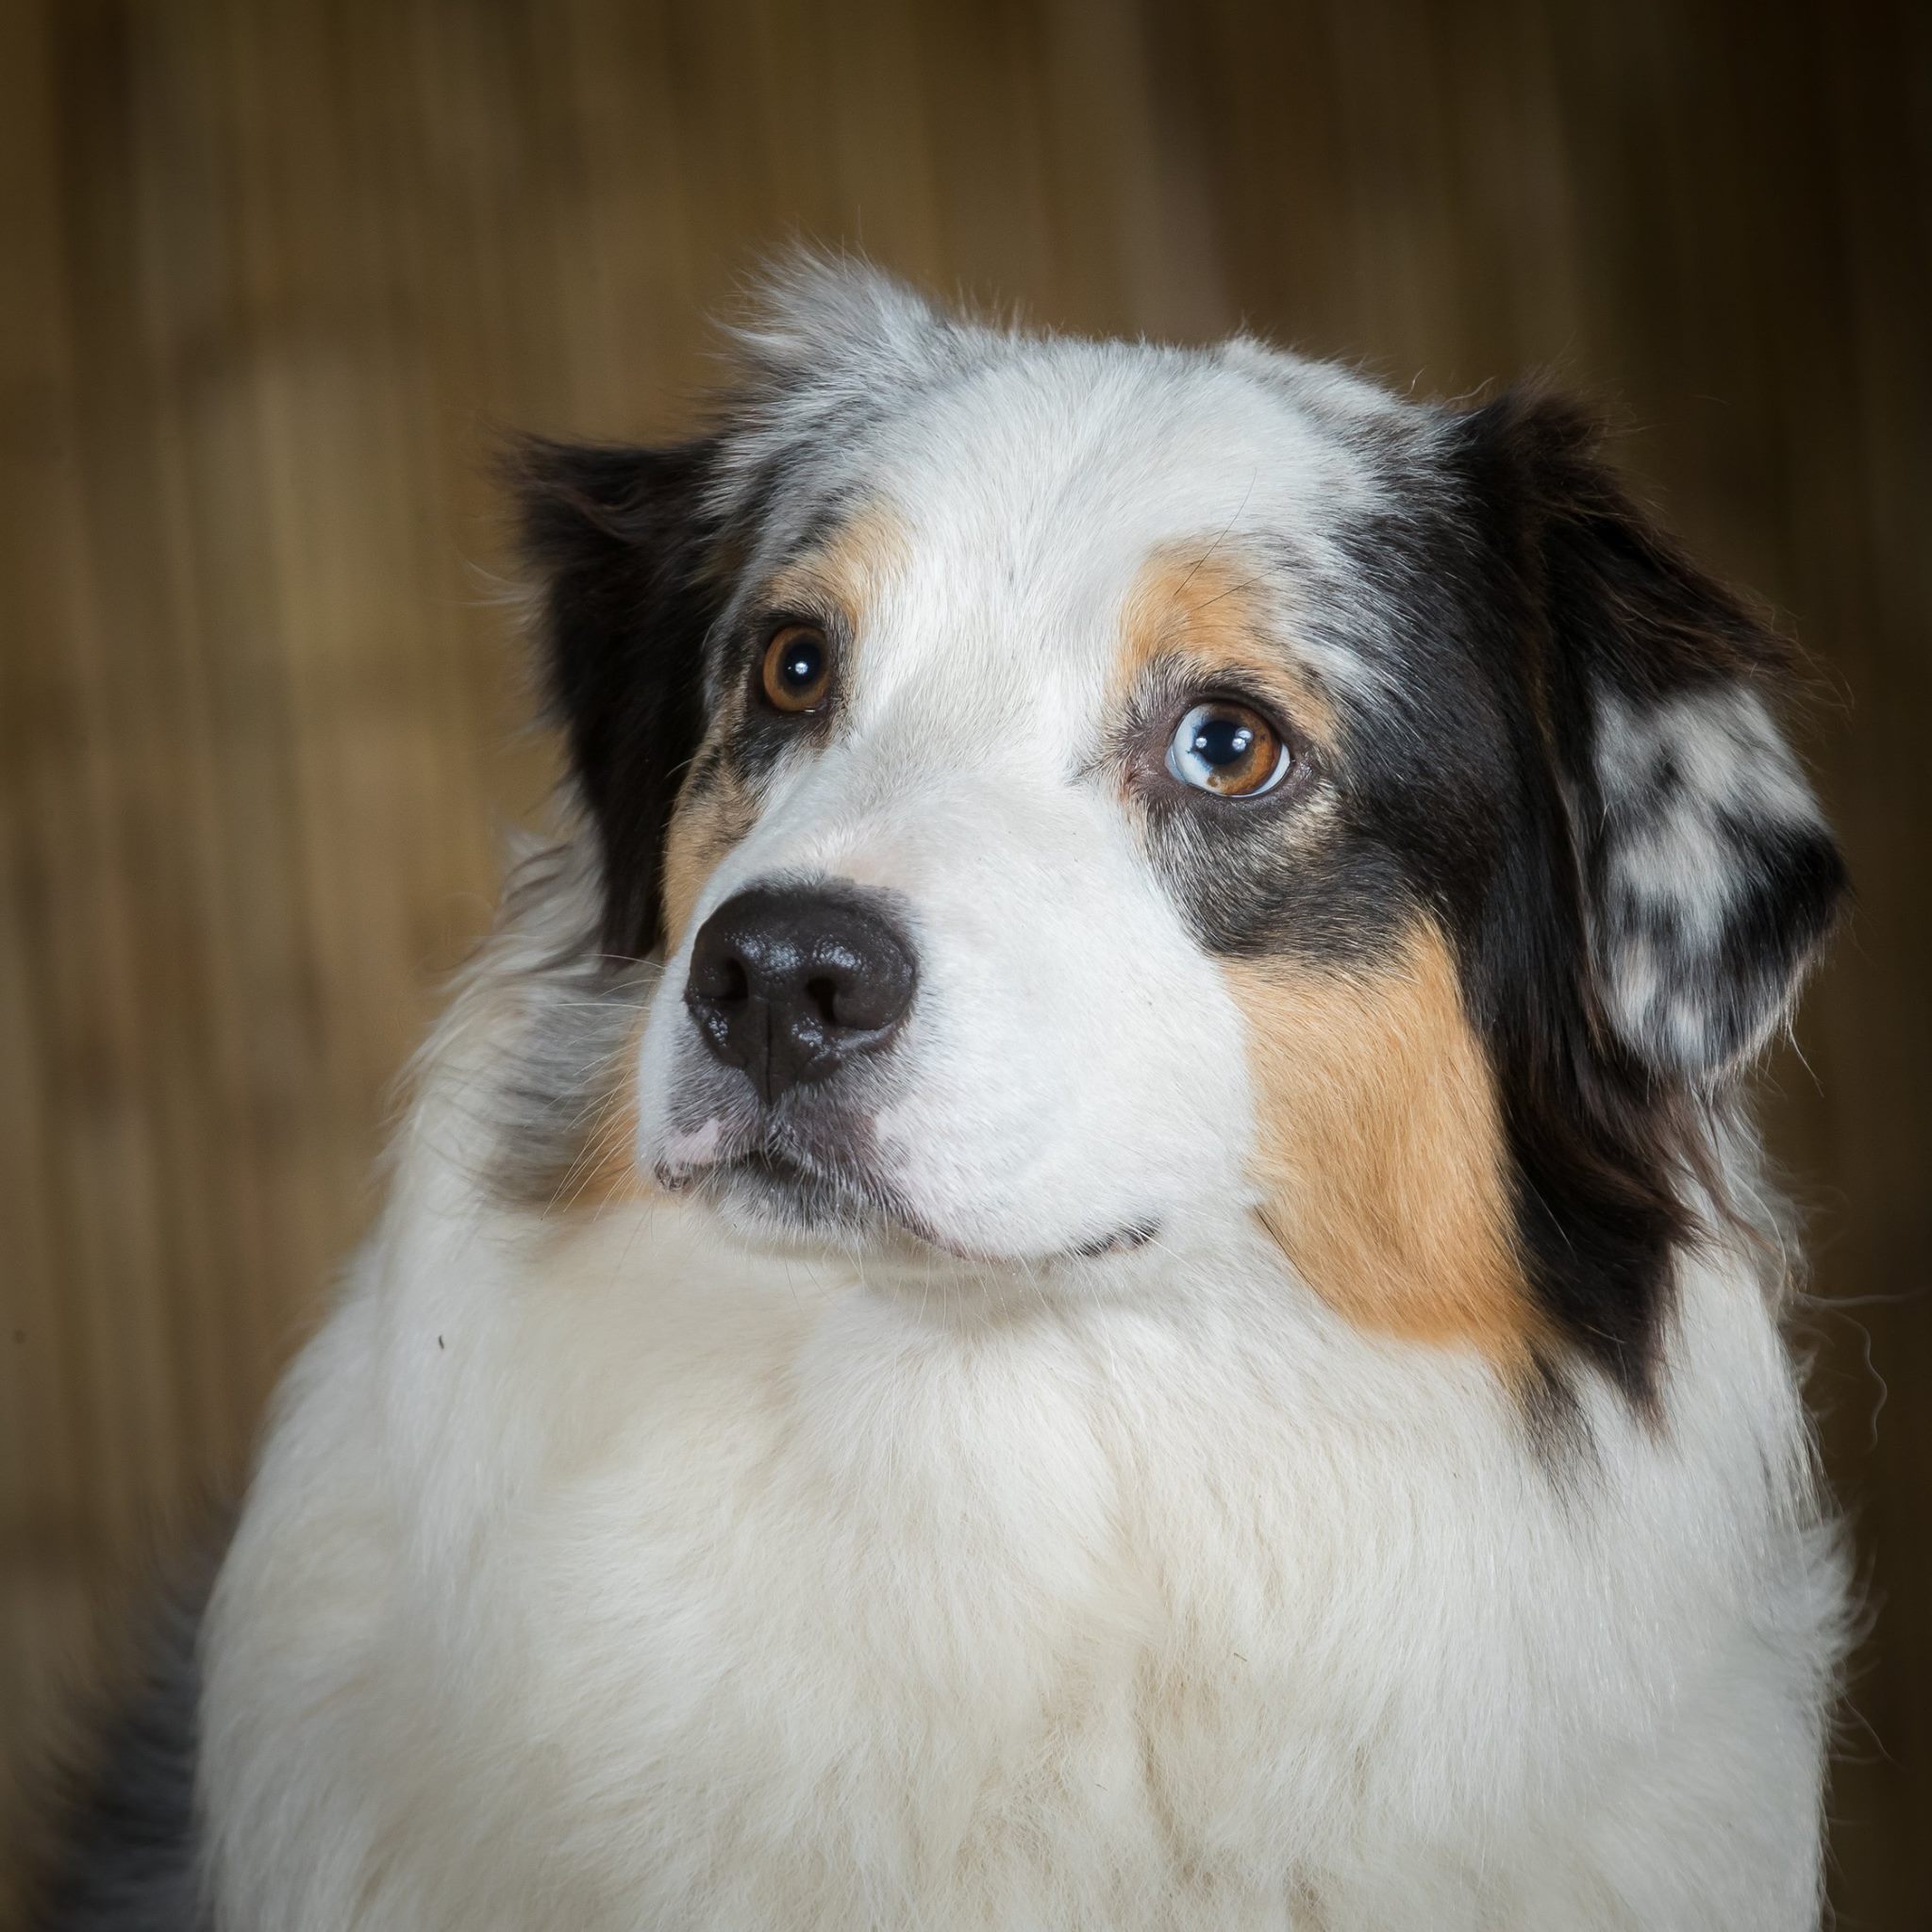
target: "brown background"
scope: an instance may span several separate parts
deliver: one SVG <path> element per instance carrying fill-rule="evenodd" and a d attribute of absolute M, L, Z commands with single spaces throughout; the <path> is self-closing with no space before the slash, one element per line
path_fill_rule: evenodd
<path fill-rule="evenodd" d="M 1833 1800 L 1842 1925 L 1897 1929 L 1932 1923 L 1920 1840 L 1932 1825 L 1932 1431 L 1920 1390 L 1932 1362 L 1932 1041 L 1923 845 L 1932 830 L 1928 311 L 1932 9 L 1879 6 L 1298 4 L 575 5 L 510 0 L 307 0 L 242 5 L 0 0 L 0 1832 L 39 1780 L 34 1751 L 65 1685 L 109 1682 L 130 1578 L 206 1494 L 232 1491 L 268 1388 L 365 1219 L 388 1086 L 491 899 L 502 827 L 542 797 L 549 752 L 529 739 L 501 599 L 503 546 L 484 458 L 502 425 L 621 433 L 666 428 L 708 373 L 701 320 L 758 250 L 795 229 L 1074 328 L 1204 335 L 1241 322 L 1441 393 L 1539 366 L 1596 392 L 1632 427 L 1624 460 L 1707 558 L 1777 602 L 1819 666 L 1811 748 L 1858 874 L 1862 905 L 1771 1084 L 1774 1133 L 1813 1216 L 1819 1401 L 1880 1610 Z"/>

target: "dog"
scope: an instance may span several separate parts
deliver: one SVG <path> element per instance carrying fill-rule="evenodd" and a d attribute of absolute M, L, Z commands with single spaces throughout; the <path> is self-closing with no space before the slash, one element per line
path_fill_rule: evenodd
<path fill-rule="evenodd" d="M 1741 1084 L 1837 917 L 1844 868 L 1776 717 L 1790 670 L 1771 632 L 1662 537 L 1612 475 L 1590 414 L 1537 390 L 1436 407 L 1244 338 L 1203 349 L 1078 341 L 971 320 L 859 265 L 802 258 L 776 273 L 712 415 L 675 447 L 524 445 L 514 460 L 544 679 L 567 748 L 578 830 L 522 860 L 497 929 L 421 1058 L 380 1219 L 331 1318 L 289 1373 L 212 1597 L 163 1675 L 62 1924 L 320 1932 L 808 1928 L 1800 1929 L 1819 1921 L 1823 1774 L 1851 1596 L 1786 1337 L 1790 1241 Z"/>

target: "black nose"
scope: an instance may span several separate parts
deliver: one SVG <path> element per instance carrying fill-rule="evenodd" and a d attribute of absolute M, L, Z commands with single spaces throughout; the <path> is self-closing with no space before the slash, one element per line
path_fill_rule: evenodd
<path fill-rule="evenodd" d="M 695 940 L 684 998 L 713 1055 L 747 1074 L 768 1106 L 794 1085 L 825 1079 L 856 1055 L 876 1051 L 890 1041 L 910 1006 L 918 975 L 910 943 L 874 901 L 858 892 L 797 887 L 755 887 L 729 899 L 708 919 Z"/>

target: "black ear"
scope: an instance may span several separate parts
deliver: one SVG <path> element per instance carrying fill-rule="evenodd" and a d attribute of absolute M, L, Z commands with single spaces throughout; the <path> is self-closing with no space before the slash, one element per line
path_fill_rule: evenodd
<path fill-rule="evenodd" d="M 1472 431 L 1511 475 L 1515 543 L 1540 637 L 1530 674 L 1543 682 L 1542 711 L 1565 800 L 1578 871 L 1594 1019 L 1655 1076 L 1708 1085 L 1757 1053 L 1789 1008 L 1805 968 L 1830 926 L 1846 885 L 1843 865 L 1810 789 L 1777 724 L 1774 708 L 1789 677 L 1785 649 L 1737 600 L 1693 566 L 1631 501 L 1598 455 L 1596 425 L 1584 413 L 1557 400 L 1510 396 L 1474 414 Z"/>
<path fill-rule="evenodd" d="M 1647 1391 L 1676 1252 L 1704 1217 L 1687 1180 L 1723 1199 L 1723 1176 L 1713 1168 L 1705 1110 L 1783 1015 L 1844 891 L 1843 865 L 1771 709 L 1789 675 L 1780 644 L 1741 605 L 1690 563 L 1629 499 L 1601 458 L 1595 423 L 1561 401 L 1513 395 L 1457 417 L 1448 425 L 1458 504 L 1484 532 L 1478 550 L 1457 560 L 1474 580 L 1522 787 L 1499 816 L 1498 854 L 1472 980 L 1498 1082 L 1514 1169 L 1519 1241 L 1535 1291 L 1572 1341 L 1634 1394 Z"/>
<path fill-rule="evenodd" d="M 597 834 L 604 887 L 603 945 L 611 955 L 641 958 L 660 941 L 662 842 L 679 785 L 703 734 L 706 641 L 722 607 L 724 590 L 715 566 L 715 529 L 704 504 L 714 451 L 707 441 L 660 449 L 579 446 L 532 440 L 522 443 L 512 458 L 525 553 L 540 578 L 542 660 L 547 696 L 565 735 L 575 781 Z"/>

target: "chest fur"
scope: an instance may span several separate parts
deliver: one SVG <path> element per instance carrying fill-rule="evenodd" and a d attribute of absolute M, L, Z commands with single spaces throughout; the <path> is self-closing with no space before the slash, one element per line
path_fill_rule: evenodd
<path fill-rule="evenodd" d="M 394 1924 L 487 1924 L 515 1896 L 518 1924 L 1340 1924 L 1337 1887 L 1370 1897 L 1377 1870 L 1432 1874 L 1442 1924 L 1497 1903 L 1481 1865 L 1547 1867 L 1614 1765 L 1661 1763 L 1705 1683 L 1734 1677 L 1753 1582 L 1726 1570 L 1696 1510 L 1735 1506 L 1709 1472 L 1580 1493 L 1540 1465 L 1485 1368 L 1396 1342 L 1368 1343 L 1281 1295 L 1213 1310 L 1011 1308 L 968 1321 L 860 1281 L 719 1261 L 683 1224 L 613 1220 L 581 1245 L 453 1287 L 413 1267 L 401 1303 L 341 1318 L 342 1361 L 311 1382 L 309 1544 L 360 1550 L 354 1585 L 291 1601 L 272 1533 L 243 1544 L 233 1596 L 349 1708 L 338 1793 L 385 1859 Z M 374 1354 L 374 1412 L 357 1416 L 342 1389 Z M 331 1461 L 331 1428 L 364 1444 Z"/>

